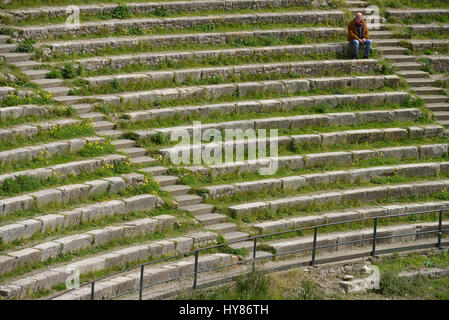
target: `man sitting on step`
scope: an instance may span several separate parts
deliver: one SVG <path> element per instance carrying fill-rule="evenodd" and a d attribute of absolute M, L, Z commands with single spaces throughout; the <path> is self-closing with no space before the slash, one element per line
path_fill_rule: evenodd
<path fill-rule="evenodd" d="M 361 12 L 357 12 L 353 20 L 349 23 L 348 28 L 348 40 L 352 45 L 354 49 L 354 59 L 358 59 L 358 52 L 359 46 L 365 46 L 363 58 L 368 59 L 370 51 L 372 45 L 372 41 L 368 39 L 369 33 L 366 23 L 363 19 Z"/>

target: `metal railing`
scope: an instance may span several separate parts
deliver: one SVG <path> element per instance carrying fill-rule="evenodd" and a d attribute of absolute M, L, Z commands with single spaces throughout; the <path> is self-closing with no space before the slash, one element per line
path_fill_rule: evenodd
<path fill-rule="evenodd" d="M 254 270 L 257 261 L 263 259 L 270 259 L 274 257 L 295 254 L 302 252 L 312 251 L 311 260 L 296 265 L 294 266 L 316 265 L 316 256 L 317 250 L 346 245 L 371 242 L 372 247 L 370 251 L 357 254 L 357 257 L 368 256 L 385 253 L 435 247 L 439 249 L 449 244 L 442 242 L 442 235 L 445 231 L 449 233 L 449 229 L 442 229 L 443 219 L 443 212 L 448 212 L 449 208 L 442 209 L 400 214 L 349 220 L 341 222 L 330 223 L 307 227 L 291 229 L 283 231 L 254 236 L 249 238 L 224 243 L 206 247 L 148 262 L 113 273 L 82 284 L 79 288 L 73 288 L 60 293 L 50 298 L 53 299 L 62 295 L 81 288 L 90 286 L 91 290 L 90 299 L 95 300 L 95 284 L 103 280 L 134 270 L 140 269 L 139 287 L 119 294 L 110 298 L 113 299 L 139 291 L 139 300 L 142 300 L 143 290 L 147 288 L 183 278 L 193 276 L 193 289 L 197 289 L 198 274 L 212 271 L 252 262 Z M 438 225 L 436 230 L 417 232 L 416 229 L 413 233 L 385 236 L 378 236 L 378 221 L 382 219 L 388 219 L 429 214 L 434 214 L 438 212 Z M 311 247 L 259 257 L 256 256 L 258 244 L 258 239 L 262 239 L 286 234 L 303 232 L 309 230 L 313 230 L 313 239 Z M 200 253 L 216 249 L 227 247 L 232 244 L 239 243 L 249 241 L 253 241 L 253 246 L 252 257 L 243 261 L 222 265 L 207 269 L 200 270 L 199 265 L 199 257 Z M 354 240 L 323 245 L 318 245 L 318 233 L 319 229 L 340 225 L 349 224 L 359 222 L 365 222 L 373 220 L 373 232 L 371 238 Z M 145 267 L 170 260 L 173 260 L 194 255 L 194 270 L 195 271 L 155 283 L 144 285 L 144 275 Z M 423 235 L 437 233 L 437 242 L 428 244 L 377 250 L 376 245 L 382 240 L 386 240 L 395 238 L 415 236 Z M 325 259 L 318 262 L 319 263 L 334 261 L 340 261 L 350 259 L 349 256 L 331 258 L 331 260 Z"/>

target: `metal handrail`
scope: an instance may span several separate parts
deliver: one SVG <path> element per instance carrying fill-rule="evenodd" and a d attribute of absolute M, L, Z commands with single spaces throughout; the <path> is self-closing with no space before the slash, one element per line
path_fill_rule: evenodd
<path fill-rule="evenodd" d="M 140 283 L 139 287 L 128 292 L 123 293 L 111 298 L 116 298 L 139 290 L 139 300 L 142 300 L 142 291 L 146 288 L 190 276 L 194 275 L 193 288 L 197 289 L 197 278 L 199 273 L 207 272 L 245 263 L 253 262 L 253 271 L 257 260 L 308 251 L 312 250 L 312 257 L 310 265 L 314 265 L 315 261 L 316 251 L 324 248 L 341 246 L 341 245 L 372 241 L 372 248 L 371 255 L 375 257 L 376 251 L 376 245 L 379 240 L 424 234 L 437 233 L 438 238 L 436 248 L 441 248 L 442 233 L 449 230 L 449 229 L 442 229 L 443 212 L 447 212 L 449 208 L 445 207 L 440 209 L 416 212 L 365 218 L 361 218 L 344 221 L 291 229 L 267 234 L 257 235 L 247 238 L 201 248 L 184 253 L 178 254 L 148 262 L 131 267 L 106 275 L 85 283 L 79 287 L 66 290 L 50 298 L 52 299 L 83 287 L 91 286 L 91 299 L 95 299 L 95 283 L 135 269 L 140 269 Z M 415 215 L 423 215 L 429 213 L 436 213 L 439 212 L 438 229 L 433 231 L 416 232 L 412 234 L 405 234 L 389 236 L 377 236 L 377 227 L 378 219 L 387 219 Z M 248 260 L 220 266 L 205 270 L 198 270 L 198 258 L 200 252 L 223 247 L 231 244 L 254 240 L 253 254 L 252 258 Z M 258 239 L 266 238 L 289 233 L 311 230 L 313 229 L 313 247 L 296 250 L 289 252 L 271 255 L 268 257 L 256 257 L 256 251 Z M 317 245 L 317 241 L 318 229 L 327 227 L 371 220 L 374 222 L 372 238 L 350 241 L 336 244 L 322 245 Z M 150 265 L 190 255 L 194 255 L 195 259 L 194 272 L 189 273 L 165 280 L 159 283 L 143 286 L 144 267 Z"/>

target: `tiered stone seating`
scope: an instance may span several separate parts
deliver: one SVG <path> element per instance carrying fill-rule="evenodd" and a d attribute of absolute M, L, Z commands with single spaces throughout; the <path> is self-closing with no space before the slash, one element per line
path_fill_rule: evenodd
<path fill-rule="evenodd" d="M 237 241 L 224 253 L 206 253 L 199 256 L 199 270 L 206 270 L 242 259 L 239 249 L 254 250 L 250 236 L 365 218 L 384 217 L 389 224 L 378 228 L 378 235 L 409 235 L 378 244 L 404 243 L 428 238 L 416 232 L 437 230 L 436 217 L 416 220 L 392 219 L 390 215 L 445 209 L 449 176 L 447 130 L 449 108 L 447 92 L 448 42 L 442 35 L 447 34 L 446 9 L 386 8 L 381 28 L 370 32 L 375 45 L 371 59 L 352 60 L 352 48 L 346 41 L 347 12 L 367 11 L 368 1 L 328 2 L 322 6 L 311 0 L 212 0 L 107 4 L 92 0 L 80 6 L 81 24 L 77 27 L 66 25 L 66 6 L 19 8 L 7 3 L 0 14 L 7 23 L 8 34 L 0 37 L 0 55 L 6 63 L 21 70 L 22 82 L 0 81 L 0 281 L 0 296 L 8 300 L 50 296 L 60 291 L 73 267 L 85 278 L 103 275 L 175 254 L 182 254 L 221 241 Z M 193 155 L 196 150 L 247 150 L 254 144 L 267 148 L 278 144 L 278 154 L 261 155 L 219 163 L 172 164 L 170 155 L 185 151 Z M 317 244 L 337 244 L 336 251 L 369 246 L 373 231 L 362 224 L 350 226 L 345 232 L 320 233 Z M 146 267 L 142 284 L 147 285 L 193 273 L 193 256 Z M 136 269 L 96 282 L 95 299 L 108 299 L 140 286 L 140 270 Z M 311 248 L 312 237 L 295 235 L 280 235 L 258 242 L 257 257 Z M 200 135 L 213 128 L 224 141 L 180 146 L 170 139 L 173 133 L 197 131 L 192 121 L 201 121 Z M 278 137 L 256 137 L 225 141 L 225 129 L 279 129 Z M 80 156 L 79 151 L 94 140 L 116 147 L 100 155 Z M 90 299 L 90 285 L 62 295 L 57 299 Z M 273 176 L 263 174 L 275 163 L 278 169 Z M 362 240 L 358 245 L 343 244 L 350 240 Z M 29 49 L 26 37 L 36 41 Z M 126 11 L 124 16 L 116 15 L 118 9 Z"/>

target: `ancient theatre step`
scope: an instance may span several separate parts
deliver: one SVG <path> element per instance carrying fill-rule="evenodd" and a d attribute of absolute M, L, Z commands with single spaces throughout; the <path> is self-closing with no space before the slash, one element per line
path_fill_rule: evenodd
<path fill-rule="evenodd" d="M 416 61 L 416 57 L 409 55 L 384 55 L 384 59 L 385 58 L 391 61 L 396 62 L 414 62 Z"/>
<path fill-rule="evenodd" d="M 102 113 L 93 112 L 90 112 L 86 113 L 80 114 L 80 118 L 84 120 L 94 121 L 95 122 L 100 121 L 105 119 L 105 115 Z"/>
<path fill-rule="evenodd" d="M 405 80 L 409 86 L 412 87 L 416 88 L 417 87 L 426 87 L 430 86 L 435 85 L 435 81 L 434 79 L 426 78 L 409 78 Z"/>
<path fill-rule="evenodd" d="M 391 39 L 394 35 L 394 33 L 390 31 L 370 31 L 369 34 L 370 39 L 376 40 L 377 39 Z"/>
<path fill-rule="evenodd" d="M 147 152 L 145 148 L 137 147 L 131 147 L 129 148 L 124 148 L 120 150 L 120 151 L 124 153 L 128 156 L 132 158 L 136 158 L 138 157 L 145 156 Z"/>
<path fill-rule="evenodd" d="M 78 103 L 82 103 L 80 102 L 86 98 L 82 96 L 60 96 L 58 97 L 54 97 L 53 99 L 64 104 L 69 104 L 69 105 Z"/>
<path fill-rule="evenodd" d="M 48 79 L 44 78 L 46 79 L 41 79 L 33 80 L 32 82 L 40 86 L 41 88 L 46 89 L 52 88 L 55 87 L 59 87 L 63 85 L 64 81 L 60 79 Z"/>
<path fill-rule="evenodd" d="M 168 192 L 174 196 L 177 196 L 184 195 L 188 194 L 191 189 L 191 187 L 186 185 L 178 184 L 174 185 L 164 187 L 161 187 L 161 190 Z"/>
<path fill-rule="evenodd" d="M 80 115 L 87 113 L 90 113 L 93 109 L 93 105 L 85 103 L 81 104 L 72 104 L 71 107 Z"/>
<path fill-rule="evenodd" d="M 144 166 L 156 163 L 157 161 L 157 160 L 149 156 L 141 156 L 137 157 L 131 158 L 132 163 L 138 166 Z"/>
<path fill-rule="evenodd" d="M 117 139 L 123 136 L 124 133 L 122 131 L 114 130 L 105 130 L 101 131 L 96 131 L 96 134 L 101 136 L 113 139 Z"/>
<path fill-rule="evenodd" d="M 417 94 L 420 95 L 428 95 L 439 94 L 443 93 L 443 89 L 438 87 L 413 87 L 409 89 L 413 91 Z"/>
<path fill-rule="evenodd" d="M 179 209 L 187 211 L 193 215 L 195 216 L 214 212 L 215 207 L 212 205 L 201 203 L 199 204 L 198 204 L 187 206 L 179 207 Z"/>
<path fill-rule="evenodd" d="M 4 57 L 6 62 L 8 63 L 17 62 L 26 61 L 31 59 L 33 55 L 32 53 L 2 53 L 0 56 L 2 56 Z"/>
<path fill-rule="evenodd" d="M 48 70 L 27 70 L 22 72 L 27 75 L 30 79 L 31 80 L 45 79 L 48 73 Z"/>
<path fill-rule="evenodd" d="M 0 35 L 0 44 L 6 44 L 10 38 L 10 36 L 6 35 Z"/>
<path fill-rule="evenodd" d="M 407 79 L 425 78 L 429 76 L 429 75 L 427 72 L 419 70 L 402 70 L 404 71 L 400 71 L 396 72 L 396 74 L 402 76 Z"/>
<path fill-rule="evenodd" d="M 237 225 L 233 223 L 229 223 L 225 222 L 223 223 L 219 223 L 211 225 L 206 226 L 206 228 L 207 230 L 223 234 L 227 233 L 234 232 L 237 230 Z"/>
<path fill-rule="evenodd" d="M 10 63 L 13 65 L 19 68 L 23 71 L 29 70 L 33 70 L 37 67 L 41 65 L 41 64 L 35 61 L 30 60 L 28 61 L 22 61 Z"/>
<path fill-rule="evenodd" d="M 154 177 L 156 176 L 160 176 L 164 175 L 168 173 L 168 168 L 161 166 L 153 166 L 155 167 L 151 167 L 139 169 L 139 171 L 141 171 L 150 174 Z"/>
<path fill-rule="evenodd" d="M 402 47 L 388 46 L 379 46 L 377 39 L 375 43 L 376 45 L 376 50 L 378 50 L 384 55 L 405 55 L 405 54 L 407 51 L 407 49 Z"/>
<path fill-rule="evenodd" d="M 227 220 L 227 216 L 217 213 L 206 213 L 208 214 L 204 214 L 196 215 L 195 218 L 197 220 L 204 226 L 206 226 L 223 223 L 224 222 Z"/>
<path fill-rule="evenodd" d="M 154 181 L 158 182 L 160 186 L 161 187 L 170 186 L 168 185 L 173 185 L 179 182 L 179 178 L 175 176 L 166 175 L 163 175 L 159 176 L 155 176 L 153 177 Z"/>
<path fill-rule="evenodd" d="M 67 87 L 54 87 L 46 89 L 46 91 L 51 92 L 54 97 L 63 96 L 67 95 L 71 90 L 71 88 Z"/>
<path fill-rule="evenodd" d="M 449 120 L 449 111 L 437 111 L 432 113 L 434 114 L 434 115 L 437 119 L 438 120 Z"/>
<path fill-rule="evenodd" d="M 233 232 L 224 233 L 223 236 L 225 238 L 226 242 L 237 241 L 247 239 L 249 236 L 249 234 L 247 233 L 237 231 L 233 231 Z"/>
<path fill-rule="evenodd" d="M 14 51 L 17 47 L 17 45 L 15 44 L 0 44 L 0 53 L 10 53 L 14 52 Z"/>
<path fill-rule="evenodd" d="M 445 103 L 449 101 L 447 96 L 439 95 L 418 95 L 418 97 L 427 103 Z"/>
<path fill-rule="evenodd" d="M 400 47 L 399 46 L 399 39 L 376 39 L 375 42 L 376 49 L 395 48 L 395 47 L 403 49 L 405 49 L 405 51 L 402 51 L 402 54 L 408 51 L 407 50 L 407 49 Z M 389 53 L 392 54 L 396 54 L 394 53 Z"/>
<path fill-rule="evenodd" d="M 183 195 L 178 195 L 174 196 L 174 200 L 178 203 L 180 207 L 188 206 L 202 203 L 203 199 L 201 196 L 189 194 L 185 194 Z"/>
<path fill-rule="evenodd" d="M 95 131 L 100 131 L 111 130 L 115 128 L 115 123 L 108 121 L 97 121 L 93 126 Z"/>
<path fill-rule="evenodd" d="M 121 151 L 121 149 L 131 148 L 135 146 L 136 144 L 137 143 L 133 140 L 127 139 L 117 139 L 112 141 L 111 140 L 111 144 L 115 146 L 117 151 Z"/>
<path fill-rule="evenodd" d="M 449 111 L 449 103 L 427 103 L 425 106 L 430 110 L 434 112 L 439 111 Z"/>
<path fill-rule="evenodd" d="M 397 62 L 399 63 L 395 63 L 391 64 L 399 71 L 408 70 L 420 70 L 422 66 L 423 65 L 413 62 Z"/>

